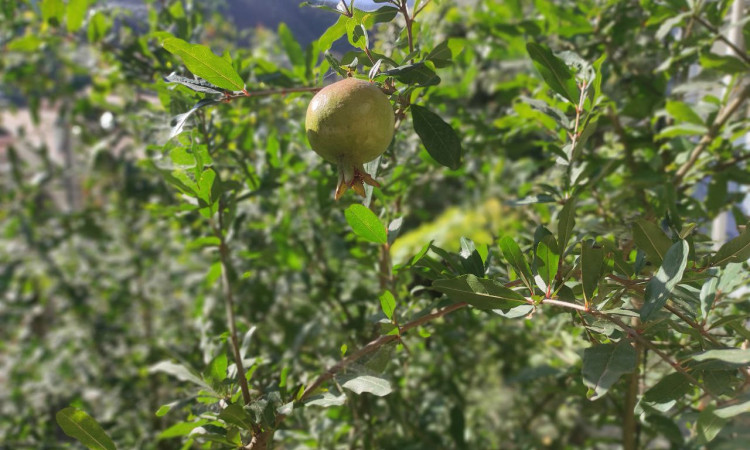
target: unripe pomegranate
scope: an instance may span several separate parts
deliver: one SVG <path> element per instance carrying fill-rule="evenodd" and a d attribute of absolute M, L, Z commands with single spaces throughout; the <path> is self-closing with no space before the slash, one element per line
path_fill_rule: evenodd
<path fill-rule="evenodd" d="M 356 78 L 347 78 L 324 88 L 315 95 L 308 106 L 305 123 L 307 137 L 313 150 L 325 159 L 338 166 L 339 178 L 334 198 L 338 200 L 350 186 L 361 196 L 365 196 L 364 183 L 379 187 L 378 183 L 364 171 L 363 164 L 380 156 L 389 146 L 394 134 L 394 113 L 388 98 L 377 85 Z"/>

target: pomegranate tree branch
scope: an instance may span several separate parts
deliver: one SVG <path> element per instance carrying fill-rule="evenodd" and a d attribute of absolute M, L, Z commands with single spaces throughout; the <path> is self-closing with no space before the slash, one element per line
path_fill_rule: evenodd
<path fill-rule="evenodd" d="M 742 51 L 735 43 L 721 34 L 720 30 L 715 27 L 705 20 L 696 14 L 692 18 L 715 35 L 716 39 L 720 40 L 726 45 L 733 50 L 737 57 L 739 57 L 746 65 L 750 66 L 750 56 L 748 56 L 747 52 Z"/>
<path fill-rule="evenodd" d="M 384 335 L 372 341 L 354 353 L 340 361 L 330 368 L 305 389 L 298 401 L 302 401 L 309 397 L 325 382 L 332 378 L 337 373 L 352 363 L 369 354 L 372 353 L 387 343 L 393 342 L 399 339 L 401 335 L 414 328 L 443 316 L 457 310 L 469 305 L 466 303 L 456 303 L 432 313 L 418 318 L 400 327 L 400 334 Z"/>
<path fill-rule="evenodd" d="M 237 369 L 238 381 L 242 392 L 244 404 L 248 404 L 252 401 L 242 359 L 237 332 L 234 310 L 234 299 L 229 277 L 230 260 L 229 249 L 226 243 L 223 222 L 223 202 L 220 200 L 219 205 L 218 217 L 219 223 L 218 227 L 214 227 L 214 234 L 219 240 L 219 250 L 222 273 L 221 277 L 225 303 L 227 319 L 234 358 Z"/>
<path fill-rule="evenodd" d="M 750 94 L 750 85 L 744 87 L 740 93 L 721 111 L 709 128 L 707 132 L 692 151 L 688 159 L 678 170 L 675 175 L 674 182 L 676 186 L 680 185 L 685 176 L 695 164 L 701 155 L 709 146 L 718 135 L 721 130 L 731 117 L 740 107 Z"/>

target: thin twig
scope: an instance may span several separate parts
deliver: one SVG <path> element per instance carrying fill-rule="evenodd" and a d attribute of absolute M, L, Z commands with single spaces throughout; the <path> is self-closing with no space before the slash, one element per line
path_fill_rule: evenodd
<path fill-rule="evenodd" d="M 412 34 L 413 17 L 409 13 L 407 0 L 401 0 L 399 9 L 404 17 L 407 36 L 409 47 L 409 51 L 410 55 L 414 52 L 413 33 Z"/>
<path fill-rule="evenodd" d="M 332 378 L 336 374 L 352 363 L 375 351 L 385 344 L 398 340 L 406 332 L 425 323 L 443 316 L 457 310 L 469 305 L 466 303 L 457 303 L 414 320 L 402 326 L 399 333 L 400 334 L 384 335 L 372 341 L 354 353 L 340 361 L 330 368 L 305 389 L 298 401 L 303 401 L 313 394 L 322 384 Z"/>
<path fill-rule="evenodd" d="M 701 155 L 718 135 L 723 126 L 727 123 L 731 116 L 735 113 L 750 94 L 750 85 L 747 86 L 722 110 L 709 128 L 707 132 L 692 151 L 687 161 L 677 171 L 673 182 L 675 186 L 679 186 L 686 175 L 695 164 Z"/>
<path fill-rule="evenodd" d="M 414 19 L 428 4 L 432 1 L 430 0 L 425 0 L 419 8 L 414 11 L 412 15 L 412 19 Z"/>
<path fill-rule="evenodd" d="M 715 27 L 706 21 L 698 15 L 694 15 L 693 18 L 699 23 L 713 33 L 717 39 L 721 41 L 734 51 L 737 57 L 743 60 L 746 65 L 750 66 L 750 56 L 745 52 L 735 45 L 732 41 L 721 34 L 720 30 Z"/>
<path fill-rule="evenodd" d="M 229 256 L 229 251 L 223 231 L 223 216 L 222 212 L 223 206 L 220 201 L 218 214 L 219 222 L 219 226 L 214 228 L 215 236 L 220 240 L 219 247 L 220 261 L 222 269 L 222 282 L 225 301 L 227 320 L 230 330 L 230 337 L 235 363 L 237 367 L 238 379 L 243 396 L 244 404 L 248 404 L 252 401 L 243 363 L 238 340 L 234 310 L 234 299 L 229 277 L 229 269 L 230 265 Z"/>

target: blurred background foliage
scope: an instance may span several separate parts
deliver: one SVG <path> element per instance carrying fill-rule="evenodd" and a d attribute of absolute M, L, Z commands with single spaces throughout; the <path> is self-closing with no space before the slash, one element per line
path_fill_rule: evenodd
<path fill-rule="evenodd" d="M 179 60 L 162 48 L 157 31 L 228 54 L 249 90 L 320 86 L 339 78 L 319 52 L 299 65 L 296 50 L 316 49 L 321 31 L 337 22 L 336 14 L 287 2 L 220 2 L 166 1 L 125 2 L 0 0 L 0 123 L 10 134 L 0 136 L 0 369 L 0 448 L 68 448 L 77 445 L 60 431 L 53 416 L 71 404 L 94 416 L 120 448 L 204 448 L 212 445 L 188 436 L 202 412 L 215 410 L 218 399 L 200 394 L 192 384 L 151 368 L 167 359 L 206 376 L 229 356 L 219 254 L 213 242 L 212 221 L 177 186 L 174 173 L 213 167 L 232 212 L 223 226 L 230 252 L 238 329 L 254 395 L 291 392 L 310 382 L 345 353 L 361 347 L 380 334 L 380 294 L 392 290 L 401 322 L 442 301 L 419 271 L 399 270 L 383 279 L 383 249 L 355 236 L 343 211 L 362 200 L 352 194 L 335 203 L 336 169 L 308 149 L 303 122 L 310 93 L 243 98 L 196 111 L 181 134 L 169 139 L 174 119 L 205 96 L 163 79 L 172 72 L 190 76 Z M 441 84 L 415 90 L 412 99 L 438 113 L 462 136 L 463 162 L 456 171 L 440 166 L 428 155 L 408 123 L 402 123 L 393 144 L 381 160 L 371 206 L 385 224 L 404 218 L 390 252 L 394 263 L 403 264 L 431 241 L 453 253 L 460 249 L 460 237 L 469 237 L 484 253 L 489 274 L 512 278 L 495 243 L 508 234 L 528 249 L 538 225 L 557 224 L 561 200 L 578 194 L 576 239 L 597 238 L 627 244 L 634 219 L 644 217 L 672 230 L 693 223 L 699 253 L 711 247 L 706 232 L 718 213 L 729 210 L 738 227 L 746 223 L 741 186 L 748 183 L 747 146 L 735 142 L 748 132 L 748 120 L 739 120 L 711 146 L 711 156 L 686 176 L 687 190 L 677 189 L 672 177 L 729 95 L 724 92 L 747 76 L 747 60 L 719 55 L 712 51 L 732 1 L 445 1 L 431 1 L 415 22 L 416 45 L 426 53 L 447 41 L 452 62 L 436 69 Z M 368 363 L 383 370 L 395 388 L 387 397 L 347 394 L 346 405 L 296 409 L 275 436 L 279 448 L 618 448 L 627 383 L 620 381 L 606 397 L 591 402 L 580 374 L 583 350 L 591 340 L 576 314 L 551 309 L 525 319 L 513 320 L 465 308 L 421 328 L 402 344 L 383 347 Z M 600 81 L 604 102 L 584 153 L 583 184 L 566 187 L 566 170 L 556 163 L 567 134 L 534 100 L 572 114 L 572 107 L 546 87 L 527 54 L 526 42 L 537 42 L 592 63 L 604 55 Z M 739 416 L 712 435 L 695 428 L 704 398 L 699 390 L 686 391 L 659 412 L 642 408 L 637 430 L 639 443 L 650 448 L 696 448 L 711 440 L 715 449 L 750 446 L 747 423 Z M 395 19 L 369 29 L 372 52 L 403 59 L 407 54 L 403 20 Z M 739 318 L 719 334 L 736 347 L 749 337 L 744 325 L 749 310 L 746 293 L 718 307 L 716 315 Z M 654 338 L 664 350 L 674 354 L 704 349 L 700 336 L 662 324 Z M 358 57 L 360 75 L 372 64 L 343 37 L 333 45 L 332 53 L 343 63 Z M 746 396 L 742 376 L 730 371 L 714 384 L 730 397 Z M 664 362 L 654 358 L 644 360 L 643 390 L 670 372 Z M 254 13 L 280 13 L 291 26 L 250 28 Z M 732 292 L 747 284 L 746 265 L 721 281 Z M 229 400 L 237 386 L 219 376 L 212 388 Z M 748 21 L 742 22 L 743 39 L 750 39 Z M 154 413 L 174 401 L 169 412 Z"/>

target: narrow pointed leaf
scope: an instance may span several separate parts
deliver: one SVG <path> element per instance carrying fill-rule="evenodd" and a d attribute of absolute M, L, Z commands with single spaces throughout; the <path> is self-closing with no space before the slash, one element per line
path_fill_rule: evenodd
<path fill-rule="evenodd" d="M 163 361 L 154 365 L 149 368 L 149 373 L 162 372 L 170 375 L 180 380 L 189 382 L 206 389 L 210 390 L 210 387 L 197 375 L 183 365 L 173 363 L 169 361 Z"/>
<path fill-rule="evenodd" d="M 644 401 L 651 403 L 661 404 L 680 399 L 689 392 L 691 388 L 691 384 L 683 374 L 677 372 L 666 376 L 663 378 L 646 392 L 643 398 Z"/>
<path fill-rule="evenodd" d="M 644 299 L 644 304 L 641 310 L 641 319 L 645 321 L 649 319 L 653 313 L 661 309 L 665 304 L 676 285 L 681 281 L 687 262 L 689 251 L 689 246 L 686 241 L 680 240 L 669 248 L 664 258 L 662 265 L 658 271 L 647 284 Z"/>
<path fill-rule="evenodd" d="M 83 411 L 73 407 L 69 407 L 59 411 L 56 415 L 56 420 L 58 424 L 67 435 L 77 440 L 90 449 L 95 450 L 115 450 L 116 448 L 112 440 L 97 422 L 91 417 Z"/>
<path fill-rule="evenodd" d="M 500 240 L 499 245 L 505 258 L 529 289 L 533 291 L 532 283 L 533 277 L 529 264 L 520 249 L 517 243 L 509 236 L 505 236 Z"/>
<path fill-rule="evenodd" d="M 668 250 L 672 244 L 671 240 L 666 235 L 658 226 L 643 219 L 638 219 L 633 226 L 633 238 L 637 247 L 645 252 L 655 264 L 661 264 Z"/>
<path fill-rule="evenodd" d="M 385 291 L 379 298 L 381 305 L 382 310 L 388 319 L 392 320 L 396 305 L 395 299 L 393 295 L 390 291 Z"/>
<path fill-rule="evenodd" d="M 181 58 L 183 62 L 192 73 L 221 88 L 225 89 L 238 91 L 244 89 L 244 83 L 242 79 L 233 67 L 230 61 L 213 53 L 210 48 L 199 44 L 191 44 L 175 37 L 168 37 L 162 42 L 162 46 L 171 53 Z"/>
<path fill-rule="evenodd" d="M 589 400 L 595 400 L 603 396 L 619 379 L 622 375 L 632 372 L 636 366 L 636 351 L 625 339 L 616 344 L 608 344 L 596 345 L 584 350 L 582 371 L 584 384 L 594 391 Z"/>
<path fill-rule="evenodd" d="M 414 129 L 419 136 L 427 151 L 433 159 L 442 165 L 455 170 L 460 166 L 462 150 L 460 139 L 452 127 L 436 114 L 424 107 L 417 105 L 411 105 L 410 109 L 411 111 Z"/>
<path fill-rule="evenodd" d="M 555 239 L 553 235 L 549 234 L 544 236 L 538 243 L 535 254 L 536 254 L 535 265 L 538 274 L 542 279 L 547 287 L 551 286 L 557 274 L 560 257 L 560 253 Z"/>
<path fill-rule="evenodd" d="M 581 272 L 584 298 L 587 303 L 591 303 L 595 292 L 602 274 L 602 270 L 604 259 L 604 249 L 594 247 L 592 242 L 582 242 L 581 253 Z"/>
<path fill-rule="evenodd" d="M 253 419 L 249 413 L 244 408 L 238 404 L 231 404 L 222 410 L 218 417 L 225 422 L 239 427 L 246 430 L 251 430 L 253 426 Z"/>
<path fill-rule="evenodd" d="M 355 234 L 366 240 L 379 244 L 385 244 L 387 241 L 387 232 L 385 227 L 370 209 L 360 204 L 354 204 L 345 210 L 345 217 Z"/>
<path fill-rule="evenodd" d="M 730 364 L 745 365 L 750 364 L 750 350 L 746 349 L 717 349 L 703 352 L 693 355 L 692 359 L 696 361 L 718 360 Z"/>
<path fill-rule="evenodd" d="M 377 375 L 367 374 L 351 374 L 347 373 L 336 377 L 337 382 L 344 388 L 352 391 L 357 394 L 370 393 L 379 397 L 385 396 L 392 392 L 391 383 L 386 379 Z"/>
<path fill-rule="evenodd" d="M 480 279 L 473 275 L 465 275 L 452 279 L 435 280 L 432 285 L 433 289 L 446 294 L 452 300 L 456 302 L 465 302 L 477 308 L 486 310 L 499 309 L 506 310 L 524 304 L 528 303 L 524 296 L 494 281 L 486 279 Z"/>
<path fill-rule="evenodd" d="M 561 254 L 564 254 L 565 249 L 567 248 L 567 244 L 572 234 L 575 224 L 576 198 L 572 198 L 565 203 L 565 204 L 558 216 L 558 242 Z"/>
<path fill-rule="evenodd" d="M 711 264 L 715 266 L 723 267 L 730 263 L 742 263 L 749 259 L 750 259 L 750 227 L 747 227 L 744 232 L 737 237 L 724 244 L 718 251 L 711 260 Z"/>
<path fill-rule="evenodd" d="M 580 91 L 578 87 L 574 76 L 563 60 L 554 55 L 550 49 L 541 45 L 535 43 L 529 42 L 526 46 L 528 52 L 534 63 L 534 65 L 550 88 L 574 104 L 578 104 L 580 95 Z"/>

